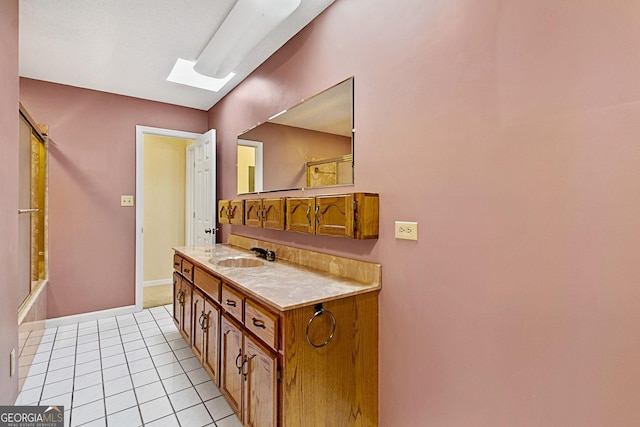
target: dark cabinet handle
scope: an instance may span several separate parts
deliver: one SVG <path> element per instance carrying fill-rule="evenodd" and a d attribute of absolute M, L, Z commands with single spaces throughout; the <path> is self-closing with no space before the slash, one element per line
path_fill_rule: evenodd
<path fill-rule="evenodd" d="M 241 364 L 240 365 L 239 361 L 242 362 L 241 360 L 242 356 L 242 349 L 239 349 L 239 353 L 236 359 L 235 364 L 238 369 L 238 374 L 240 374 L 242 373 L 242 369 L 243 363 Z"/>
<path fill-rule="evenodd" d="M 227 298 L 226 303 L 227 305 L 232 307 L 236 307 L 236 302 L 232 300 L 228 299 Z"/>
<path fill-rule="evenodd" d="M 183 268 L 183 272 L 188 274 L 189 272 L 190 274 L 190 269 L 185 268 L 184 270 Z"/>
<path fill-rule="evenodd" d="M 179 267 L 180 265 L 180 263 L 179 262 L 175 262 L 174 265 L 174 267 Z"/>
<path fill-rule="evenodd" d="M 253 325 L 260 328 L 265 329 L 266 329 L 266 327 L 264 321 L 254 318 L 252 318 Z"/>

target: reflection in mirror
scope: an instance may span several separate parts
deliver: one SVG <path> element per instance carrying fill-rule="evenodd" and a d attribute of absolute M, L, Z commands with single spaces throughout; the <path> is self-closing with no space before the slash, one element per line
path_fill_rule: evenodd
<path fill-rule="evenodd" d="M 302 188 L 353 184 L 353 77 L 293 107 L 273 116 L 267 121 L 239 135 L 238 140 L 238 194 L 273 191 Z"/>

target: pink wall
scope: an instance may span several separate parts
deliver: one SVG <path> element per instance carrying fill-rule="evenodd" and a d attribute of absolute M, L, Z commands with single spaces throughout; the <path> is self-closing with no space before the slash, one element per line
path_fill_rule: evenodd
<path fill-rule="evenodd" d="M 640 6 L 627 0 L 452 1 L 408 0 L 404 2 L 344 0 L 338 1 L 208 113 L 211 126 L 218 129 L 219 196 L 232 199 L 235 195 L 235 135 L 258 121 L 350 76 L 355 75 L 355 190 L 380 192 L 381 235 L 377 242 L 356 242 L 223 225 L 223 239 L 232 231 L 383 263 L 383 289 L 380 296 L 380 426 L 635 426 L 640 418 L 640 332 L 640 77 Z M 419 242 L 394 240 L 393 220 L 419 221 Z"/>
<path fill-rule="evenodd" d="M 49 125 L 51 140 L 49 159 L 49 245 L 50 283 L 48 297 L 48 318 L 131 305 L 135 303 L 135 208 L 120 208 L 120 194 L 135 194 L 135 126 L 140 125 L 195 132 L 206 132 L 207 116 L 203 111 L 28 79 L 20 79 L 20 99 L 36 120 Z"/>
<path fill-rule="evenodd" d="M 0 2 L 0 71 L 0 131 L 0 143 L 0 227 L 0 292 L 2 296 L 0 300 L 0 405 L 13 405 L 18 391 L 18 372 L 10 378 L 8 356 L 12 349 L 18 348 L 18 317 L 17 310 L 20 303 L 15 285 L 18 275 L 17 267 L 18 223 L 17 211 L 18 207 L 18 147 L 19 129 L 18 50 L 18 0 L 9 0 Z"/>

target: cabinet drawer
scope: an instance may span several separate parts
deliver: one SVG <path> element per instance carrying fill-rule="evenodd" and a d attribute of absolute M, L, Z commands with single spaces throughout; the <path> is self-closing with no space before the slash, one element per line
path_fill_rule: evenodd
<path fill-rule="evenodd" d="M 200 288 L 208 297 L 218 302 L 220 301 L 220 289 L 221 281 L 217 278 L 197 267 L 195 267 L 194 276 L 194 284 Z"/>
<path fill-rule="evenodd" d="M 278 350 L 278 316 L 256 304 L 247 298 L 245 305 L 245 327 L 268 345 L 274 349 Z"/>
<path fill-rule="evenodd" d="M 188 281 L 193 282 L 193 264 L 188 261 L 184 259 L 182 261 L 182 265 L 181 270 L 182 274 Z"/>
<path fill-rule="evenodd" d="M 182 259 L 179 255 L 175 254 L 174 253 L 173 267 L 175 271 L 181 272 L 182 264 Z"/>
<path fill-rule="evenodd" d="M 230 287 L 223 283 L 222 288 L 222 297 L 221 304 L 225 311 L 231 315 L 240 322 L 244 321 L 243 320 L 242 314 L 243 304 L 243 299 L 242 295 Z"/>

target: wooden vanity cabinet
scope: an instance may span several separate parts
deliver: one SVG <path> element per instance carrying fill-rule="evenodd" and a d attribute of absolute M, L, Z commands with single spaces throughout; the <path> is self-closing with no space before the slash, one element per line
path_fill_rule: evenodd
<path fill-rule="evenodd" d="M 218 205 L 218 222 L 222 224 L 243 225 L 244 221 L 244 200 L 219 200 Z"/>
<path fill-rule="evenodd" d="M 191 308 L 192 300 L 193 286 L 183 277 L 176 273 L 174 273 L 173 283 L 174 293 L 173 308 L 174 320 L 181 334 L 187 342 L 191 343 L 192 321 Z"/>
<path fill-rule="evenodd" d="M 284 208 L 285 202 L 285 198 L 268 198 L 264 199 L 251 199 L 245 200 L 245 225 L 249 226 L 280 230 L 284 230 L 285 224 L 285 213 Z"/>
<path fill-rule="evenodd" d="M 377 194 L 369 193 L 352 193 L 348 194 L 327 195 L 299 198 L 286 198 L 286 225 L 288 230 L 321 235 L 326 235 L 362 239 L 378 238 L 378 219 L 379 207 Z"/>
<path fill-rule="evenodd" d="M 240 323 L 229 313 L 224 313 L 222 317 L 221 336 L 221 374 L 220 389 L 230 406 L 245 426 L 260 427 L 278 427 L 278 404 L 279 400 L 278 385 L 278 355 L 275 349 L 266 346 L 251 334 L 247 326 L 258 324 L 258 328 L 273 329 L 254 316 L 245 320 L 244 326 Z M 246 310 L 245 315 L 250 312 Z"/>
<path fill-rule="evenodd" d="M 217 305 L 202 292 L 198 289 L 194 287 L 193 294 L 193 338 L 192 349 L 215 384 L 219 386 L 219 357 L 220 351 L 219 344 L 220 322 L 220 311 Z"/>

